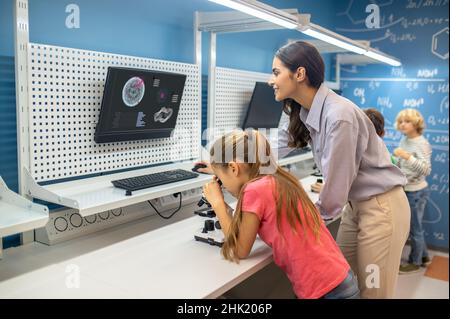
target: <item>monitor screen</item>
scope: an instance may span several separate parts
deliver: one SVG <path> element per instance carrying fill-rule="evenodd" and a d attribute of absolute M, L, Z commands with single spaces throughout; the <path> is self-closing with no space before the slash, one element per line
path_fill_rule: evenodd
<path fill-rule="evenodd" d="M 260 128 L 264 128 L 268 129 L 273 128 L 278 128 L 283 108 L 283 103 L 275 100 L 274 92 L 273 88 L 264 82 L 256 82 L 255 86 L 247 111 L 242 127 L 243 129 L 252 128 L 256 129 Z"/>
<path fill-rule="evenodd" d="M 170 137 L 175 127 L 187 75 L 140 69 L 109 67 L 106 80 L 99 118 L 94 137 L 95 142 L 101 143 Z"/>

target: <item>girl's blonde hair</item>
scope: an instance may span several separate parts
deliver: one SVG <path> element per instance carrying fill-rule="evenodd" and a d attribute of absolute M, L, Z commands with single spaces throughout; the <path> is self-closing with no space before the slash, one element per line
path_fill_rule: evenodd
<path fill-rule="evenodd" d="M 405 120 L 410 121 L 414 126 L 417 131 L 418 134 L 422 135 L 423 132 L 425 128 L 425 122 L 423 117 L 420 112 L 414 109 L 404 109 L 398 113 L 394 126 L 397 130 L 399 129 L 400 121 Z"/>
<path fill-rule="evenodd" d="M 222 253 L 226 260 L 238 262 L 239 260 L 236 252 L 242 217 L 242 196 L 247 185 L 265 176 L 273 176 L 276 186 L 273 193 L 276 204 L 276 213 L 277 227 L 280 232 L 282 219 L 286 218 L 293 231 L 296 232 L 296 223 L 298 222 L 303 229 L 304 233 L 308 230 L 312 232 L 316 240 L 319 240 L 320 229 L 322 220 L 317 209 L 308 196 L 296 177 L 287 172 L 277 165 L 272 154 L 270 145 L 266 138 L 260 133 L 254 130 L 248 130 L 244 131 L 234 131 L 221 137 L 215 142 L 210 151 L 211 159 L 211 165 L 215 168 L 223 168 L 227 167 L 229 162 L 233 161 L 237 163 L 245 163 L 248 167 L 250 179 L 241 189 L 238 198 L 238 202 L 231 222 L 229 231 L 222 248 Z M 303 212 L 301 215 L 298 209 L 299 202 Z M 283 209 L 286 213 L 282 214 Z"/>

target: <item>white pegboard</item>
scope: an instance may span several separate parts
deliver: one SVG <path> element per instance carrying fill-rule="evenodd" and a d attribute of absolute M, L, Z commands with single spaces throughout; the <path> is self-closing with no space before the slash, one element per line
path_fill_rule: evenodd
<path fill-rule="evenodd" d="M 215 91 L 214 116 L 213 123 L 208 123 L 208 127 L 211 129 L 206 137 L 208 141 L 213 141 L 224 133 L 237 128 L 241 128 L 256 82 L 268 82 L 272 75 L 270 74 L 239 70 L 219 67 L 215 67 L 215 83 L 214 87 Z M 278 141 L 278 134 L 276 130 L 265 130 L 266 137 L 268 137 L 272 145 L 277 145 Z M 279 123 L 279 127 L 289 121 L 289 117 L 283 112 Z"/>
<path fill-rule="evenodd" d="M 215 110 L 214 123 L 208 123 L 208 127 L 213 127 L 219 130 L 227 130 L 236 128 L 241 126 L 245 116 L 253 91 L 256 82 L 267 82 L 272 75 L 268 74 L 232 69 L 216 67 L 215 90 Z"/>
<path fill-rule="evenodd" d="M 197 65 L 68 48 L 36 44 L 28 44 L 29 86 L 30 172 L 33 178 L 39 182 L 92 174 L 120 169 L 138 167 L 166 162 L 194 159 L 199 158 L 201 135 L 201 76 Z M 94 134 L 99 114 L 108 66 L 128 67 L 186 74 L 187 78 L 174 133 L 171 138 L 99 144 L 94 142 Z"/>

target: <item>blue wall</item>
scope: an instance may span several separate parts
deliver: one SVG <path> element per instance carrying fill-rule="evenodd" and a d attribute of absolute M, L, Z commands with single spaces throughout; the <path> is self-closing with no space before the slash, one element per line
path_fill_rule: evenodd
<path fill-rule="evenodd" d="M 432 191 L 431 200 L 427 207 L 424 222 L 427 243 L 448 250 L 449 236 L 448 212 L 449 208 L 449 175 L 448 171 L 449 157 L 449 145 L 448 141 L 449 117 L 448 101 L 449 83 L 448 55 L 449 39 L 449 1 L 398 0 L 394 1 L 345 0 L 337 3 L 335 31 L 355 39 L 371 40 L 371 46 L 401 59 L 403 66 L 396 68 L 381 64 L 362 67 L 343 66 L 342 78 L 343 94 L 362 108 L 374 107 L 382 111 L 385 117 L 387 130 L 385 141 L 391 151 L 397 146 L 402 135 L 392 127 L 396 116 L 402 108 L 415 108 L 421 112 L 428 123 L 424 134 L 433 147 L 432 164 L 432 173 L 427 179 Z M 367 29 L 364 22 L 366 5 L 375 1 L 380 6 L 381 20 L 381 29 Z M 432 52 L 433 39 L 437 39 L 434 52 Z"/>

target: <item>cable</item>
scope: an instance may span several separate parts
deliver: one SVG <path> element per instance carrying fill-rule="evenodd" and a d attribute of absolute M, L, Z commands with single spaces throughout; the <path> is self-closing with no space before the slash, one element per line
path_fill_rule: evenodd
<path fill-rule="evenodd" d="M 149 199 L 148 201 L 147 201 L 160 217 L 164 219 L 170 219 L 176 213 L 181 209 L 182 199 L 182 193 L 180 192 L 176 193 L 174 195 L 176 198 L 179 194 L 180 198 L 179 207 L 173 212 L 168 216 L 163 216 L 154 206 Z"/>

